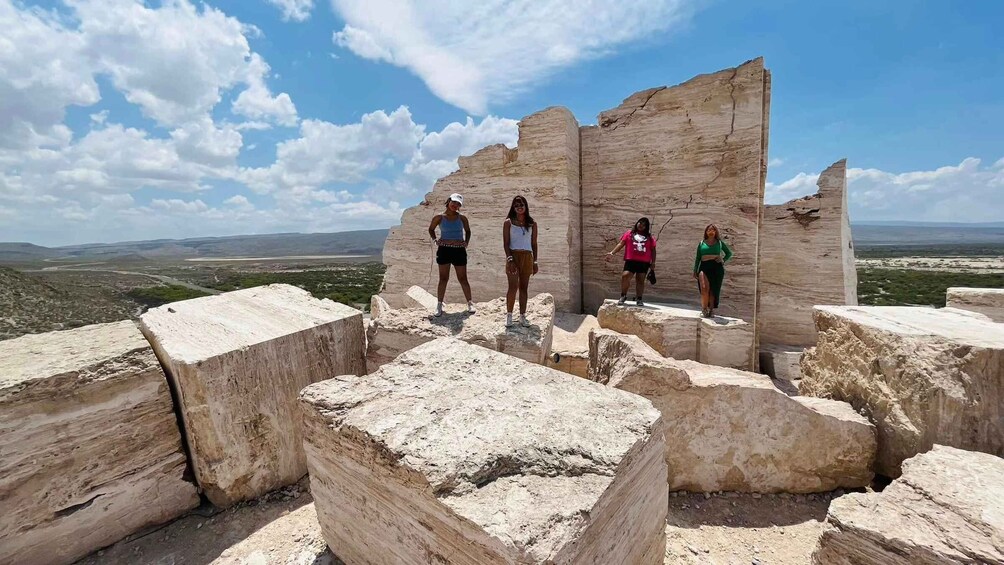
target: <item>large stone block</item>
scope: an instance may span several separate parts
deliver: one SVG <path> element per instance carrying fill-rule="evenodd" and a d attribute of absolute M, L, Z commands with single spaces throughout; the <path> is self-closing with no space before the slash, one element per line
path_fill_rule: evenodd
<path fill-rule="evenodd" d="M 930 449 L 935 443 L 1004 456 L 1004 325 L 991 322 L 984 315 L 951 309 L 888 307 L 820 306 L 814 310 L 819 343 L 804 354 L 801 364 L 803 375 L 799 388 L 803 394 L 844 400 L 869 417 L 877 425 L 879 446 L 875 471 L 890 477 L 898 477 L 900 462 Z"/>
<path fill-rule="evenodd" d="M 604 254 L 614 247 L 619 237 L 643 215 L 650 218 L 658 240 L 658 284 L 645 290 L 652 301 L 696 304 L 700 298 L 692 274 L 695 251 L 707 223 L 715 222 L 736 254 L 728 264 L 720 312 L 727 315 L 754 321 L 759 217 L 763 199 L 766 137 L 768 132 L 769 74 L 760 58 L 736 67 L 696 77 L 678 86 L 649 89 L 631 95 L 619 107 L 600 113 L 597 126 L 581 127 L 583 300 L 585 310 L 592 314 L 607 298 L 618 297 L 622 263 L 604 261 Z"/>
<path fill-rule="evenodd" d="M 936 445 L 932 450 L 904 461 L 902 475 L 881 492 L 848 494 L 833 501 L 829 508 L 825 528 L 813 556 L 813 562 L 819 565 L 889 565 L 1004 564 L 1004 459 L 981 453 L 965 451 Z"/>
<path fill-rule="evenodd" d="M 697 361 L 704 364 L 747 370 L 754 370 L 754 335 L 753 326 L 742 320 L 720 316 L 707 319 L 701 319 L 699 323 L 699 333 Z"/>
<path fill-rule="evenodd" d="M 847 206 L 846 173 L 846 160 L 840 160 L 821 173 L 817 181 L 818 193 L 781 204 L 765 206 L 760 238 L 760 276 L 757 282 L 759 295 L 758 328 L 760 344 L 808 347 L 816 343 L 816 333 L 812 311 L 814 305 L 857 305 L 857 279 Z"/>
<path fill-rule="evenodd" d="M 579 127 L 572 113 L 564 108 L 552 107 L 523 118 L 519 124 L 519 141 L 516 150 L 500 145 L 489 146 L 468 157 L 460 157 L 458 171 L 439 180 L 422 202 L 404 211 L 400 226 L 392 228 L 384 245 L 383 262 L 387 265 L 383 294 L 392 307 L 411 306 L 404 296 L 408 288 L 417 284 L 434 293 L 437 281 L 427 229 L 433 216 L 444 211 L 446 198 L 455 191 L 464 194 L 463 214 L 468 218 L 473 235 L 468 251 L 468 275 L 476 300 L 505 295 L 507 282 L 504 272 L 505 259 L 502 253 L 502 223 L 513 198 L 520 194 L 527 198 L 531 213 L 540 227 L 538 235 L 540 271 L 531 284 L 535 291 L 550 293 L 561 310 L 579 312 L 581 307 L 581 245 L 579 171 Z M 463 302 L 459 285 L 453 280 L 447 290 L 446 301 Z"/>
<path fill-rule="evenodd" d="M 618 305 L 616 301 L 607 299 L 599 310 L 597 318 L 600 327 L 624 334 L 636 335 L 663 356 L 678 359 L 696 360 L 705 363 L 748 370 L 753 368 L 753 326 L 740 319 L 718 316 L 708 319 L 701 318 L 699 311 L 689 306 L 648 303 L 644 306 Z"/>
<path fill-rule="evenodd" d="M 637 337 L 600 329 L 590 333 L 590 379 L 649 398 L 666 420 L 666 456 L 670 489 L 701 492 L 726 491 L 757 492 L 820 492 L 842 487 L 863 487 L 873 479 L 871 469 L 876 447 L 874 427 L 846 403 L 814 398 L 790 397 L 773 387 L 768 377 L 743 371 L 662 357 Z"/>
<path fill-rule="evenodd" d="M 574 375 L 585 378 L 588 372 L 589 334 L 591 330 L 599 327 L 596 317 L 589 315 L 562 313 L 556 313 L 554 323 L 551 349 L 546 361 L 546 366 Z"/>
<path fill-rule="evenodd" d="M 125 321 L 0 341 L 0 509 L 0 563 L 33 564 L 66 564 L 143 528 L 169 521 L 199 504 L 195 485 L 184 479 L 186 463 L 167 380 L 151 348 L 133 322 Z"/>
<path fill-rule="evenodd" d="M 761 372 L 773 378 L 792 382 L 799 381 L 802 377 L 800 362 L 805 349 L 798 347 L 769 346 L 761 348 L 759 353 L 760 367 Z"/>
<path fill-rule="evenodd" d="M 306 471 L 299 428 L 296 424 L 296 397 L 304 386 L 340 374 L 363 374 L 365 347 L 362 313 L 343 304 L 313 298 L 307 291 L 287 285 L 271 285 L 179 302 L 150 310 L 141 317 L 142 328 L 168 373 L 175 388 L 196 478 L 208 498 L 217 506 L 227 506 L 297 481 Z"/>
<path fill-rule="evenodd" d="M 403 352 L 440 337 L 452 337 L 538 364 L 544 364 L 551 348 L 555 306 L 553 298 L 548 294 L 541 294 L 528 299 L 527 317 L 531 327 L 505 326 L 505 297 L 476 305 L 477 314 L 466 313 L 466 306 L 446 305 L 444 316 L 436 317 L 424 307 L 383 310 L 368 329 L 367 364 L 371 371 L 391 361 Z"/>
<path fill-rule="evenodd" d="M 987 316 L 995 322 L 1004 323 L 1004 289 L 998 288 L 976 288 L 952 287 L 947 289 L 946 300 L 948 307 L 981 313 Z"/>
<path fill-rule="evenodd" d="M 447 337 L 418 346 L 363 378 L 339 377 L 307 387 L 301 394 L 305 443 L 314 499 L 322 532 L 333 552 L 348 563 L 607 563 L 662 564 L 665 547 L 665 523 L 668 501 L 662 440 L 663 427 L 657 411 L 642 398 Z"/>

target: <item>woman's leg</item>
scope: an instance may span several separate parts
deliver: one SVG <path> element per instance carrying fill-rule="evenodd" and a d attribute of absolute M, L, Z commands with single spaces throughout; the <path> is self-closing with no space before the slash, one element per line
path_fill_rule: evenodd
<path fill-rule="evenodd" d="M 439 272 L 439 279 L 437 293 L 437 298 L 440 303 L 444 302 L 445 293 L 449 278 L 450 264 L 438 264 Z"/>
<path fill-rule="evenodd" d="M 507 274 L 508 285 L 506 297 L 506 312 L 512 314 L 519 286 L 519 277 L 518 273 L 509 273 L 507 268 L 506 276 Z"/>
<path fill-rule="evenodd" d="M 724 268 L 720 266 L 719 267 L 710 279 L 710 287 L 712 298 L 708 301 L 713 309 L 719 307 L 721 289 L 724 278 Z"/>
<path fill-rule="evenodd" d="M 699 281 L 701 297 L 702 311 L 708 310 L 711 299 L 710 288 L 710 284 L 705 272 L 700 270 L 699 275 Z"/>
<path fill-rule="evenodd" d="M 643 297 L 645 285 L 646 280 L 645 279 L 646 273 L 635 273 L 636 291 L 636 297 L 641 300 Z"/>
<path fill-rule="evenodd" d="M 621 279 L 621 297 L 626 296 L 629 288 L 632 273 L 626 270 L 622 272 Z"/>
<path fill-rule="evenodd" d="M 467 277 L 467 266 L 455 266 L 456 276 L 461 286 L 467 302 L 472 302 L 472 295 L 470 286 Z"/>
<path fill-rule="evenodd" d="M 519 293 L 520 315 L 524 316 L 526 311 L 528 298 L 528 284 L 532 271 L 528 270 L 520 270 L 519 277 Z"/>

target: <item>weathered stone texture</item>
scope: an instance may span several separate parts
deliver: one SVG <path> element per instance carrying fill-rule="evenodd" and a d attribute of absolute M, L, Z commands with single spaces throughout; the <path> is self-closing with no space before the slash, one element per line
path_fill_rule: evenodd
<path fill-rule="evenodd" d="M 636 337 L 601 329 L 590 333 L 590 379 L 649 398 L 666 420 L 666 454 L 669 489 L 701 492 L 728 491 L 755 492 L 820 492 L 842 487 L 862 487 L 870 483 L 876 447 L 874 426 L 845 403 L 814 398 L 790 397 L 773 387 L 768 376 L 663 357 Z"/>
<path fill-rule="evenodd" d="M 747 370 L 752 370 L 754 366 L 754 348 L 753 344 L 754 336 L 753 326 L 739 319 L 716 316 L 712 318 L 699 320 L 699 332 L 697 361 L 704 364 Z"/>
<path fill-rule="evenodd" d="M 662 355 L 676 359 L 696 360 L 705 363 L 748 370 L 753 368 L 753 326 L 742 320 L 721 316 L 708 319 L 701 318 L 699 311 L 688 306 L 647 303 L 643 308 L 629 305 L 618 305 L 616 301 L 607 299 L 599 310 L 597 318 L 600 327 L 625 334 L 636 335 Z"/>
<path fill-rule="evenodd" d="M 800 361 L 805 350 L 801 348 L 777 346 L 769 346 L 760 349 L 759 355 L 761 372 L 775 379 L 794 382 L 799 381 L 802 377 Z"/>
<path fill-rule="evenodd" d="M 287 285 L 270 285 L 169 304 L 149 311 L 141 317 L 142 328 L 168 373 L 177 394 L 196 478 L 209 499 L 218 506 L 227 506 L 297 481 L 306 471 L 299 428 L 296 424 L 296 400 L 298 392 L 307 385 L 336 375 L 365 373 L 365 340 L 361 311 L 329 300 L 316 300 L 307 291 Z"/>
<path fill-rule="evenodd" d="M 817 182 L 818 193 L 781 204 L 765 206 L 760 249 L 761 274 L 759 282 L 760 304 L 758 314 L 759 341 L 764 344 L 808 347 L 815 344 L 816 334 L 812 314 L 813 305 L 857 305 L 857 279 L 847 206 L 846 175 L 846 160 L 840 160 L 821 173 Z"/>
<path fill-rule="evenodd" d="M 443 316 L 436 318 L 425 307 L 384 310 L 368 329 L 367 366 L 372 371 L 391 361 L 403 352 L 440 337 L 452 337 L 538 364 L 544 364 L 552 346 L 552 331 L 555 313 L 554 299 L 548 294 L 541 294 L 527 300 L 527 317 L 531 327 L 514 326 L 505 328 L 505 297 L 476 305 L 477 314 L 466 313 L 466 305 L 447 305 Z"/>
<path fill-rule="evenodd" d="M 517 150 L 495 145 L 482 149 L 472 156 L 459 158 L 460 170 L 439 180 L 423 202 L 404 211 L 400 226 L 391 229 L 384 247 L 383 262 L 387 265 L 383 295 L 393 307 L 409 306 L 402 296 L 415 283 L 434 293 L 439 277 L 434 271 L 427 228 L 433 216 L 443 212 L 448 195 L 457 192 L 464 194 L 463 214 L 467 216 L 473 235 L 468 251 L 468 275 L 476 301 L 505 294 L 507 282 L 504 272 L 505 261 L 502 250 L 502 224 L 515 195 L 524 195 L 540 228 L 538 235 L 540 272 L 531 279 L 531 291 L 552 293 L 559 309 L 578 312 L 581 306 L 579 151 L 578 123 L 567 109 L 554 107 L 525 117 L 519 124 L 519 140 Z M 459 285 L 454 278 L 448 287 L 446 299 L 464 303 Z"/>
<path fill-rule="evenodd" d="M 981 313 L 987 316 L 995 322 L 1004 323 L 1004 289 L 994 288 L 976 288 L 952 287 L 947 289 L 946 298 L 948 307 Z"/>
<path fill-rule="evenodd" d="M 562 313 L 556 313 L 554 323 L 551 349 L 546 361 L 546 366 L 574 375 L 585 378 L 588 372 L 589 331 L 599 327 L 596 317 L 589 315 Z"/>
<path fill-rule="evenodd" d="M 753 321 L 756 288 L 757 228 L 763 188 L 762 160 L 767 124 L 764 101 L 769 94 L 768 77 L 761 58 L 734 68 L 694 78 L 677 86 L 651 89 L 635 93 L 616 108 L 599 114 L 598 126 L 581 128 L 584 305 L 586 312 L 595 312 L 606 298 L 618 296 L 622 262 L 604 262 L 604 256 L 641 215 L 649 217 L 658 236 L 658 284 L 646 290 L 649 300 L 698 304 L 699 298 L 692 272 L 695 250 L 707 223 L 717 223 L 736 256 L 728 264 L 720 312 Z"/>
<path fill-rule="evenodd" d="M 930 565 L 973 564 L 1004 565 L 1004 459 L 985 454 L 936 445 L 931 451 L 903 461 L 903 474 L 881 492 L 848 494 L 833 501 L 829 507 L 826 526 L 813 555 L 813 562 L 819 565 Z"/>
<path fill-rule="evenodd" d="M 305 445 L 314 499 L 323 535 L 334 553 L 349 563 L 615 563 L 662 564 L 665 547 L 665 523 L 668 501 L 662 440 L 663 427 L 657 411 L 642 398 L 446 337 L 420 346 L 363 378 L 338 377 L 306 388 L 301 394 Z"/>
<path fill-rule="evenodd" d="M 406 296 L 414 302 L 414 306 L 418 306 L 434 312 L 437 306 L 438 301 L 436 296 L 419 286 L 415 285 L 406 290 Z"/>
<path fill-rule="evenodd" d="M 879 450 L 876 465 L 877 472 L 892 477 L 899 476 L 901 461 L 930 449 L 935 443 L 1004 456 L 1004 325 L 991 322 L 982 315 L 959 310 L 903 307 L 817 306 L 814 312 L 819 338 L 817 346 L 805 352 L 801 364 L 803 374 L 800 389 L 803 394 L 845 400 L 870 417 L 878 429 Z"/>
<path fill-rule="evenodd" d="M 0 509 L 0 563 L 35 564 L 69 563 L 142 528 L 169 521 L 199 504 L 195 486 L 183 478 L 186 461 L 166 378 L 152 350 L 133 322 L 125 321 L 0 341 Z"/>

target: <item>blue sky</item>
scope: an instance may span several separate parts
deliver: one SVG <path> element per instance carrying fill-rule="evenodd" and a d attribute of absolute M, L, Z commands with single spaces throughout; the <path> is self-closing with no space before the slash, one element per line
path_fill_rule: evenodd
<path fill-rule="evenodd" d="M 666 0 L 615 3 L 555 0 L 463 2 L 388 0 L 230 0 L 193 4 L 186 1 L 84 0 L 33 3 L 0 0 L 0 23 L 14 49 L 0 50 L 0 240 L 53 244 L 286 231 L 336 231 L 395 225 L 405 208 L 418 202 L 436 179 L 456 168 L 456 157 L 492 143 L 515 144 L 517 119 L 548 106 L 566 105 L 584 125 L 637 90 L 681 81 L 762 55 L 773 74 L 768 201 L 777 202 L 814 192 L 817 173 L 839 158 L 848 157 L 851 220 L 988 221 L 1004 219 L 1004 40 L 994 24 L 1004 21 L 1004 2 L 846 2 L 839 6 L 782 0 L 754 2 Z"/>

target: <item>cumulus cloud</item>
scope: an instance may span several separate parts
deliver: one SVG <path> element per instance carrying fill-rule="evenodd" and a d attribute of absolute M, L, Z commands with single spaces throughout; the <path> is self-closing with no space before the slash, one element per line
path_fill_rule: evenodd
<path fill-rule="evenodd" d="M 852 221 L 885 220 L 899 220 L 945 222 L 979 222 L 1000 221 L 1004 216 L 1004 157 L 987 166 L 978 158 L 968 157 L 958 164 L 923 170 L 896 173 L 875 169 L 849 168 L 847 172 L 849 209 Z M 780 203 L 789 199 L 815 192 L 818 175 L 803 172 L 779 184 L 766 183 L 766 200 L 770 203 Z"/>
<path fill-rule="evenodd" d="M 232 106 L 233 112 L 255 120 L 272 120 L 282 125 L 289 126 L 295 126 L 297 122 L 297 112 L 289 95 L 283 92 L 274 97 L 265 82 L 265 78 L 268 74 L 270 68 L 258 54 L 253 53 L 247 71 L 246 81 L 249 86 L 237 97 Z"/>
<path fill-rule="evenodd" d="M 302 22 L 309 19 L 313 6 L 313 0 L 267 0 L 269 4 L 276 6 L 282 11 L 282 19 L 285 21 L 293 21 Z"/>
<path fill-rule="evenodd" d="M 456 2 L 440 0 L 331 0 L 333 7 L 346 23 L 332 38 L 335 43 L 363 58 L 389 63 L 408 69 L 422 79 L 435 95 L 473 114 L 484 115 L 492 104 L 505 101 L 557 71 L 582 61 L 604 56 L 616 48 L 675 28 L 692 14 L 694 0 L 655 0 L 648 2 L 613 2 L 558 0 L 491 0 L 483 2 Z"/>

